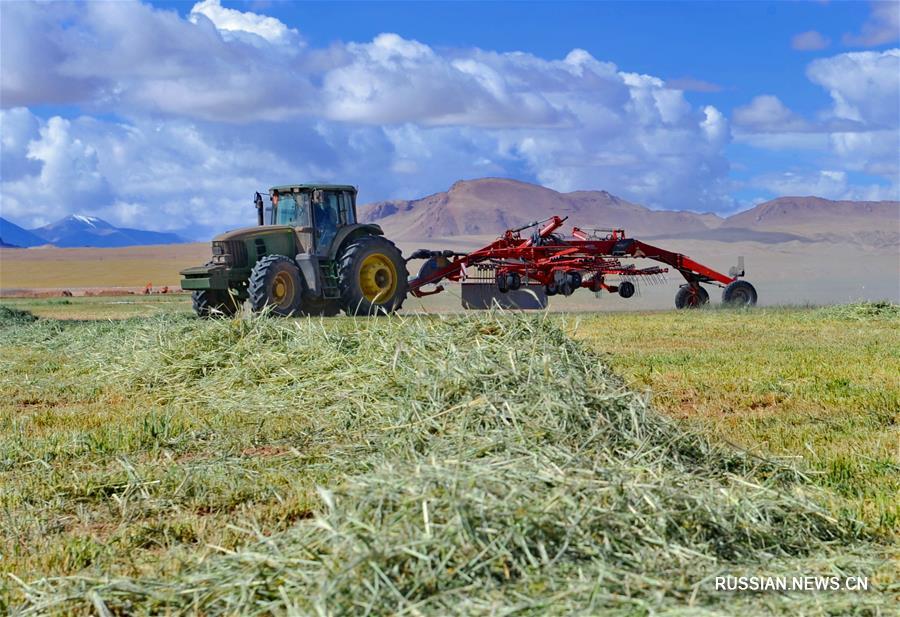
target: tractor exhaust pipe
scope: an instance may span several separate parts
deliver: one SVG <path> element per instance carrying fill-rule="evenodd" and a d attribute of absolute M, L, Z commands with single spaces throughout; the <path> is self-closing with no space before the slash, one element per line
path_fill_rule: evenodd
<path fill-rule="evenodd" d="M 254 201 L 257 211 L 258 225 L 263 227 L 264 223 L 264 204 L 263 199 L 260 193 L 256 191 Z"/>

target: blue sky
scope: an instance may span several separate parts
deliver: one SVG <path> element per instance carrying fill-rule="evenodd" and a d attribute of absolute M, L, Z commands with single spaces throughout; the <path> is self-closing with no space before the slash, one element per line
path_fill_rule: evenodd
<path fill-rule="evenodd" d="M 2 215 L 29 227 L 72 213 L 99 215 L 117 224 L 202 233 L 248 220 L 247 196 L 258 188 L 283 182 L 318 179 L 359 184 L 362 199 L 411 198 L 446 189 L 457 178 L 499 175 L 540 183 L 559 190 L 602 189 L 654 208 L 682 208 L 726 214 L 783 194 L 814 194 L 835 199 L 898 199 L 900 184 L 898 3 L 839 2 L 349 3 L 236 2 L 207 0 L 201 2 L 1 4 L 0 104 L 2 108 Z"/>

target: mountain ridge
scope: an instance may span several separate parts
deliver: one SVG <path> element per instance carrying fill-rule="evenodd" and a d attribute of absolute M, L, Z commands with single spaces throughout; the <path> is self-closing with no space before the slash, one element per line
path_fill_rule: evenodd
<path fill-rule="evenodd" d="M 467 235 L 496 235 L 504 230 L 555 214 L 571 217 L 569 223 L 587 228 L 594 226 L 624 228 L 628 234 L 637 237 L 676 238 L 727 241 L 752 241 L 770 244 L 783 242 L 848 241 L 874 246 L 900 245 L 900 201 L 865 202 L 837 201 L 811 196 L 804 197 L 786 196 L 764 202 L 749 209 L 724 218 L 716 214 L 687 211 L 654 210 L 628 201 L 605 191 L 577 191 L 561 193 L 548 188 L 515 180 L 496 178 L 456 181 L 448 190 L 414 200 L 387 200 L 359 206 L 360 221 L 380 223 L 388 236 L 400 239 L 428 239 Z"/>

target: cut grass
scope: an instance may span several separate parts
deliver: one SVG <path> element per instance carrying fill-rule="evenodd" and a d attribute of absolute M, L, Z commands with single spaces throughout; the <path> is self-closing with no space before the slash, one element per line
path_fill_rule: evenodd
<path fill-rule="evenodd" d="M 4 606 L 23 613 L 234 614 L 458 613 L 588 613 L 647 614 L 692 606 L 712 613 L 887 612 L 898 589 L 889 546 L 842 511 L 831 514 L 819 505 L 828 497 L 790 467 L 715 445 L 654 412 L 591 352 L 568 338 L 553 318 L 487 314 L 448 318 L 200 321 L 178 315 L 110 322 L 35 321 L 8 311 L 0 328 L 0 480 L 3 484 L 3 573 L 12 576 Z M 718 574 L 821 574 L 837 572 L 870 576 L 876 591 L 866 594 L 736 596 L 714 592 L 711 579 Z"/>
<path fill-rule="evenodd" d="M 700 430 L 763 454 L 802 458 L 812 469 L 815 481 L 846 498 L 840 506 L 885 532 L 900 533 L 900 307 L 887 303 L 867 303 L 818 309 L 758 309 L 750 311 L 710 310 L 645 314 L 604 314 L 570 318 L 570 330 L 575 337 L 591 344 L 636 390 L 651 390 L 654 406 Z"/>

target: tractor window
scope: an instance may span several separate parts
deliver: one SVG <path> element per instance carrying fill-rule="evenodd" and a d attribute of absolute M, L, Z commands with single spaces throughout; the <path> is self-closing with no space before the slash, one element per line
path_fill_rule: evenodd
<path fill-rule="evenodd" d="M 340 213 L 338 193 L 331 191 L 325 191 L 321 202 L 315 204 L 315 224 L 316 232 L 318 237 L 317 246 L 322 254 L 327 253 L 336 234 L 338 226 L 340 225 Z"/>
<path fill-rule="evenodd" d="M 339 195 L 339 225 L 347 225 L 356 223 L 353 208 L 352 195 L 347 192 L 341 192 Z"/>
<path fill-rule="evenodd" d="M 300 193 L 298 194 L 287 194 L 281 197 L 278 203 L 275 223 L 279 225 L 288 225 L 302 227 L 306 227 L 310 226 L 309 213 L 309 193 Z"/>

